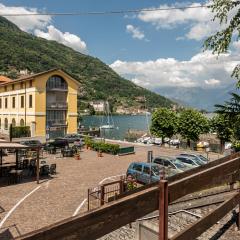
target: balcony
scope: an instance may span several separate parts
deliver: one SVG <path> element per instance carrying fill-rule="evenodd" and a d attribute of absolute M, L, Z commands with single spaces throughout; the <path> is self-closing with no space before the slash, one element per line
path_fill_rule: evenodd
<path fill-rule="evenodd" d="M 47 110 L 67 110 L 68 108 L 68 104 L 66 103 L 47 103 Z"/>
<path fill-rule="evenodd" d="M 48 120 L 47 123 L 47 127 L 52 127 L 63 126 L 67 126 L 67 124 L 66 120 L 61 120 L 55 119 L 57 120 Z"/>

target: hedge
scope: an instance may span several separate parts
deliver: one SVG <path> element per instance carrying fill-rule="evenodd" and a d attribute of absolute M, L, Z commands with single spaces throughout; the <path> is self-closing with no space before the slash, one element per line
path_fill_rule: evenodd
<path fill-rule="evenodd" d="M 32 136 L 31 135 L 30 127 L 28 126 L 15 126 L 17 127 L 12 127 L 12 137 L 15 138 L 28 137 Z"/>
<path fill-rule="evenodd" d="M 118 154 L 120 147 L 118 144 L 113 144 L 102 142 L 96 142 L 91 139 L 87 137 L 85 139 L 85 144 L 93 149 L 93 150 L 98 151 L 99 151 L 112 154 L 114 155 Z"/>

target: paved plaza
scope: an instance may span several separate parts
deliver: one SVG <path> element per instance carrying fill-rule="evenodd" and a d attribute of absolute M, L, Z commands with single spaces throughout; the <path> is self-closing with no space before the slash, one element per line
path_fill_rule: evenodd
<path fill-rule="evenodd" d="M 110 176 L 113 179 L 120 175 L 125 173 L 130 163 L 134 161 L 146 161 L 147 157 L 147 151 L 152 149 L 154 156 L 161 155 L 174 156 L 183 151 L 183 150 L 153 146 L 135 146 L 136 154 L 121 156 L 115 156 L 103 153 L 103 157 L 98 157 L 96 152 L 89 150 L 83 149 L 81 153 L 81 160 L 76 160 L 73 158 L 62 158 L 59 153 L 55 155 L 44 154 L 44 158 L 49 164 L 53 163 L 57 163 L 57 174 L 49 178 L 41 180 L 39 185 L 32 178 L 19 184 L 0 187 L 0 233 L 8 229 L 12 236 L 16 237 L 25 233 L 35 230 L 77 214 L 81 214 L 87 210 L 87 189 L 94 187 L 101 183 L 108 181 Z M 218 158 L 220 154 L 209 154 L 211 160 Z"/>

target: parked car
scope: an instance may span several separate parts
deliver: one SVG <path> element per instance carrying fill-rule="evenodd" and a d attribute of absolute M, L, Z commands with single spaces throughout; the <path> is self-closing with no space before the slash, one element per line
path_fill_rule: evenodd
<path fill-rule="evenodd" d="M 200 161 L 204 164 L 208 163 L 208 159 L 202 155 L 201 154 L 189 153 L 182 153 L 178 156 L 184 156 L 189 157 L 193 159 L 196 159 Z"/>
<path fill-rule="evenodd" d="M 190 168 L 198 167 L 202 165 L 203 165 L 205 164 L 201 161 L 197 159 L 194 159 L 190 157 L 184 156 L 177 156 L 176 159 L 180 160 L 183 164 Z"/>
<path fill-rule="evenodd" d="M 165 168 L 166 173 L 170 176 L 183 172 L 189 169 L 189 167 L 185 165 L 180 161 L 178 159 L 167 156 L 158 156 L 153 159 L 153 162 L 162 166 Z"/>
<path fill-rule="evenodd" d="M 38 140 L 23 140 L 25 141 L 20 141 L 20 144 L 25 145 L 29 147 L 34 147 L 32 148 L 37 147 L 42 147 L 43 146 L 41 142 Z"/>
<path fill-rule="evenodd" d="M 152 182 L 156 182 L 160 180 L 159 173 L 160 169 L 158 165 L 153 163 L 139 162 L 134 162 L 129 165 L 126 175 L 129 176 L 131 176 L 136 179 L 136 181 L 144 184 L 148 184 Z"/>
<path fill-rule="evenodd" d="M 54 147 L 55 149 L 58 148 L 65 148 L 67 146 L 68 148 L 69 144 L 68 141 L 66 139 L 62 138 L 57 138 L 52 141 L 47 143 L 46 146 L 47 147 Z"/>

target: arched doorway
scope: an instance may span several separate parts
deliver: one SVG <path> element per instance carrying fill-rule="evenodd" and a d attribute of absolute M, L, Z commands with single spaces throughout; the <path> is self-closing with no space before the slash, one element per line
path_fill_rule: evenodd
<path fill-rule="evenodd" d="M 67 130 L 66 118 L 67 114 L 68 104 L 67 105 L 68 84 L 61 76 L 55 75 L 49 78 L 46 84 L 46 133 L 47 137 L 51 138 L 62 137 L 66 134 Z"/>
<path fill-rule="evenodd" d="M 24 120 L 22 118 L 20 121 L 20 126 L 24 126 L 25 124 L 24 125 Z"/>
<path fill-rule="evenodd" d="M 12 127 L 15 127 L 16 125 L 16 121 L 14 117 L 12 120 Z"/>
<path fill-rule="evenodd" d="M 5 118 L 4 123 L 4 129 L 7 130 L 8 128 L 8 120 L 9 119 Z"/>

